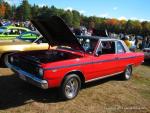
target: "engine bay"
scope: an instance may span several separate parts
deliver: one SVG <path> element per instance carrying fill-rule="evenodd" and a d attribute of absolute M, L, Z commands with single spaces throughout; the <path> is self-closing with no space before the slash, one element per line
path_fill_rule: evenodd
<path fill-rule="evenodd" d="M 42 63 L 46 63 L 60 61 L 64 60 L 77 58 L 81 57 L 81 56 L 74 54 L 73 54 L 69 52 L 60 51 L 56 50 L 45 50 L 43 51 L 39 51 L 29 52 L 22 55 L 20 56 L 23 57 L 25 59 L 34 61 L 35 62 Z"/>

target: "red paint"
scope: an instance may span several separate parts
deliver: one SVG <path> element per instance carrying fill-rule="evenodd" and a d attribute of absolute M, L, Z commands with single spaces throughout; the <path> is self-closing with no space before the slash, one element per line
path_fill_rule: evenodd
<path fill-rule="evenodd" d="M 85 79 L 85 81 L 96 78 L 101 77 L 115 73 L 121 72 L 125 70 L 126 66 L 131 65 L 136 66 L 142 63 L 143 59 L 144 61 L 143 53 L 128 52 L 120 54 L 106 54 L 98 56 L 91 55 L 78 52 L 73 52 L 73 54 L 79 55 L 82 57 L 78 58 L 55 62 L 44 64 L 43 63 L 42 68 L 46 69 L 44 75 L 44 79 L 48 81 L 49 87 L 50 88 L 55 87 L 59 87 L 61 84 L 65 76 L 70 72 L 74 71 L 78 71 L 82 72 Z M 67 51 L 65 50 L 60 50 L 63 51 Z M 68 50 L 67 52 L 69 52 Z"/>

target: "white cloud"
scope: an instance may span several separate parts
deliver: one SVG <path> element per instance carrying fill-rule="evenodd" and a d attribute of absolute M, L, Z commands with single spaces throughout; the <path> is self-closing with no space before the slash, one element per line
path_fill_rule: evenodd
<path fill-rule="evenodd" d="M 11 0 L 6 0 L 4 1 L 10 4 L 13 4 L 13 1 Z"/>
<path fill-rule="evenodd" d="M 79 13 L 84 14 L 87 12 L 83 10 L 80 10 Z"/>
<path fill-rule="evenodd" d="M 134 17 L 129 18 L 132 20 L 138 20 L 138 18 Z"/>
<path fill-rule="evenodd" d="M 150 20 L 146 19 L 136 19 L 139 20 L 141 22 L 145 21 L 149 21 L 150 23 Z"/>
<path fill-rule="evenodd" d="M 119 8 L 115 6 L 114 8 L 113 6 L 113 10 L 117 10 Z"/>
<path fill-rule="evenodd" d="M 126 20 L 128 19 L 124 16 L 122 16 L 117 19 L 121 20 Z"/>
<path fill-rule="evenodd" d="M 141 22 L 146 21 L 150 21 L 150 20 L 146 19 L 142 19 L 135 17 L 131 17 L 130 20 L 139 20 Z"/>
<path fill-rule="evenodd" d="M 146 19 L 142 19 L 135 17 L 127 18 L 124 16 L 122 16 L 117 19 L 122 20 L 130 20 L 128 19 L 133 20 L 139 20 L 141 22 L 145 21 L 149 21 L 150 23 L 150 20 Z"/>
<path fill-rule="evenodd" d="M 71 7 L 67 7 L 63 9 L 66 11 L 68 10 L 72 11 L 73 10 L 77 10 L 79 13 L 84 14 L 87 12 L 83 10 L 78 10 Z"/>
<path fill-rule="evenodd" d="M 71 7 L 67 7 L 63 9 L 67 11 L 68 10 L 72 11 L 74 9 Z"/>
<path fill-rule="evenodd" d="M 6 2 L 10 4 L 11 5 L 15 5 L 22 2 L 22 0 L 3 0 Z"/>
<path fill-rule="evenodd" d="M 46 4 L 40 4 L 38 5 L 39 7 L 48 6 Z"/>
<path fill-rule="evenodd" d="M 104 14 L 100 14 L 99 17 L 108 17 L 109 15 L 109 13 L 102 13 Z"/>

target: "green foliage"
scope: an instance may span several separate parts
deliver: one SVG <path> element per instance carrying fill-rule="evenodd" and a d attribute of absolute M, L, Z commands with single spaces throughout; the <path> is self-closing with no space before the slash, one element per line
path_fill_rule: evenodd
<path fill-rule="evenodd" d="M 22 21 L 30 19 L 31 15 L 31 7 L 29 3 L 28 4 L 28 0 L 23 0 L 21 4 L 19 4 L 21 5 L 17 7 L 16 12 L 16 16 L 18 20 L 22 20 Z"/>
<path fill-rule="evenodd" d="M 68 26 L 72 26 L 73 16 L 71 11 L 69 10 L 68 10 L 63 14 L 61 15 L 63 16 L 61 16 L 68 25 Z"/>
<path fill-rule="evenodd" d="M 15 6 L 11 6 L 6 2 L 3 1 L 5 0 L 0 0 L 0 4 L 3 3 L 5 3 L 5 9 L 3 12 L 4 16 L 4 18 L 9 19 L 21 20 L 22 21 L 28 20 L 34 17 L 41 15 L 49 16 L 50 15 L 56 15 L 62 17 L 69 27 L 70 26 L 77 28 L 81 25 L 86 27 L 89 29 L 95 28 L 99 30 L 103 30 L 106 29 L 111 32 L 120 33 L 135 34 L 150 35 L 150 22 L 144 21 L 146 22 L 140 22 L 137 20 L 127 20 L 129 21 L 123 20 L 112 19 L 106 18 L 102 18 L 94 16 L 86 17 L 88 16 L 81 15 L 78 11 L 74 10 L 70 11 L 70 10 L 59 9 L 54 6 L 49 7 L 47 6 L 43 6 L 41 7 L 35 4 L 31 6 L 28 2 L 28 0 L 22 0 L 21 4 L 17 7 Z M 2 10 L 0 10 L 1 11 L 2 13 Z"/>
<path fill-rule="evenodd" d="M 72 12 L 73 16 L 73 20 L 72 23 L 73 27 L 78 28 L 79 28 L 80 24 L 80 13 L 78 11 L 74 10 Z"/>

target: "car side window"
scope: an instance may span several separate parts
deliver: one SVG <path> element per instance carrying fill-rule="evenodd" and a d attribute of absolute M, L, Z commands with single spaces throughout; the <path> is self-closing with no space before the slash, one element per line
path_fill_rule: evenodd
<path fill-rule="evenodd" d="M 18 29 L 20 35 L 21 34 L 25 32 L 27 31 L 23 29 Z"/>
<path fill-rule="evenodd" d="M 35 42 L 38 43 L 48 43 L 46 39 L 44 38 L 40 38 Z"/>
<path fill-rule="evenodd" d="M 35 38 L 35 40 L 38 36 L 36 34 L 30 33 L 25 33 L 27 34 L 23 34 L 21 38 Z"/>
<path fill-rule="evenodd" d="M 97 54 L 115 54 L 115 42 L 113 41 L 101 41 L 101 44 L 97 52 Z"/>
<path fill-rule="evenodd" d="M 10 29 L 6 32 L 10 35 L 18 35 L 19 34 L 19 30 L 17 29 Z"/>
<path fill-rule="evenodd" d="M 118 54 L 123 53 L 125 53 L 125 50 L 121 42 L 117 42 L 117 52 Z"/>

